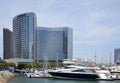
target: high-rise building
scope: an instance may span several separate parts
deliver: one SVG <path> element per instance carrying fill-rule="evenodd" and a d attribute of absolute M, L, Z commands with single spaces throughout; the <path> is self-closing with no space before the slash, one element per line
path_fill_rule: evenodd
<path fill-rule="evenodd" d="M 118 49 L 114 49 L 114 63 L 120 63 L 120 48 L 116 48 Z"/>
<path fill-rule="evenodd" d="M 13 39 L 12 35 L 12 31 L 8 30 L 10 29 L 4 28 L 3 29 L 3 57 L 4 59 L 8 59 L 13 58 L 13 49 L 12 51 L 13 47 L 12 45 L 13 45 L 12 41 Z"/>
<path fill-rule="evenodd" d="M 37 19 L 35 14 L 31 12 L 30 13 L 26 13 L 15 16 L 13 20 L 13 53 L 14 57 L 19 58 L 27 59 L 31 59 L 35 54 L 34 55 L 35 51 L 35 35 L 36 35 L 35 31 L 37 24 Z"/>
<path fill-rule="evenodd" d="M 63 27 L 49 28 L 41 27 L 37 27 L 37 53 L 36 60 L 39 61 L 45 61 L 43 60 L 53 61 L 60 60 L 58 61 L 65 59 L 72 59 L 73 52 L 72 48 L 73 50 L 73 41 L 72 43 L 73 39 L 73 36 L 72 29 L 67 27 Z"/>

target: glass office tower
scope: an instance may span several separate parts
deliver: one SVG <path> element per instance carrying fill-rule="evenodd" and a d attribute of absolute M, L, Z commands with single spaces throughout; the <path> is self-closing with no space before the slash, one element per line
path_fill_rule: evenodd
<path fill-rule="evenodd" d="M 37 23 L 36 15 L 34 13 L 30 12 L 31 13 L 26 13 L 15 16 L 13 20 L 13 53 L 14 57 L 19 58 L 30 59 L 34 56 L 35 48 L 35 30 Z"/>
<path fill-rule="evenodd" d="M 3 57 L 4 59 L 8 59 L 13 58 L 13 35 L 12 37 L 13 32 L 6 28 L 3 28 Z"/>
<path fill-rule="evenodd" d="M 37 27 L 37 53 L 36 60 L 39 61 L 45 61 L 43 60 L 53 61 L 60 60 L 58 61 L 65 59 L 72 59 L 73 52 L 72 48 L 73 44 L 72 40 L 73 42 L 73 36 L 72 29 L 68 28 L 69 27 L 65 27 L 49 28 L 41 27 Z"/>
<path fill-rule="evenodd" d="M 114 49 L 114 63 L 120 63 L 120 48 L 116 48 L 118 49 Z"/>

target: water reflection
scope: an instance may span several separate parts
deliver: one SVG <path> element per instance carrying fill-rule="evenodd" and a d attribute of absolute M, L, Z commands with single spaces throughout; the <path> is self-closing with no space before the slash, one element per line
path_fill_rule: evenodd
<path fill-rule="evenodd" d="M 90 81 L 83 80 L 85 81 L 81 80 L 83 81 L 79 80 L 64 80 L 60 79 L 48 78 L 28 78 L 22 75 L 18 75 L 20 76 L 17 76 L 9 81 L 8 83 L 120 83 L 120 80 L 114 81 L 91 81 L 89 80 Z"/>

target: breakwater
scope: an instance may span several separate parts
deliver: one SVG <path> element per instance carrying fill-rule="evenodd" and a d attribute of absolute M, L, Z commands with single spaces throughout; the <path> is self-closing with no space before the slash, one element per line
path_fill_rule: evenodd
<path fill-rule="evenodd" d="M 0 83 L 7 83 L 9 79 L 10 79 L 15 76 L 15 73 L 14 73 L 7 71 L 0 71 Z"/>

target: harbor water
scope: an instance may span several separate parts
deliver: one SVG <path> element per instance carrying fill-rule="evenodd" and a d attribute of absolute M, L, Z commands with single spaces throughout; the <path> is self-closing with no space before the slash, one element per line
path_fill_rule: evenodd
<path fill-rule="evenodd" d="M 8 83 L 120 83 L 120 80 L 108 81 L 100 81 L 102 80 L 98 81 L 96 81 L 94 80 L 95 81 L 90 80 L 92 81 L 84 80 L 65 80 L 61 79 L 47 78 L 28 78 L 22 75 L 19 75 L 11 79 Z"/>

